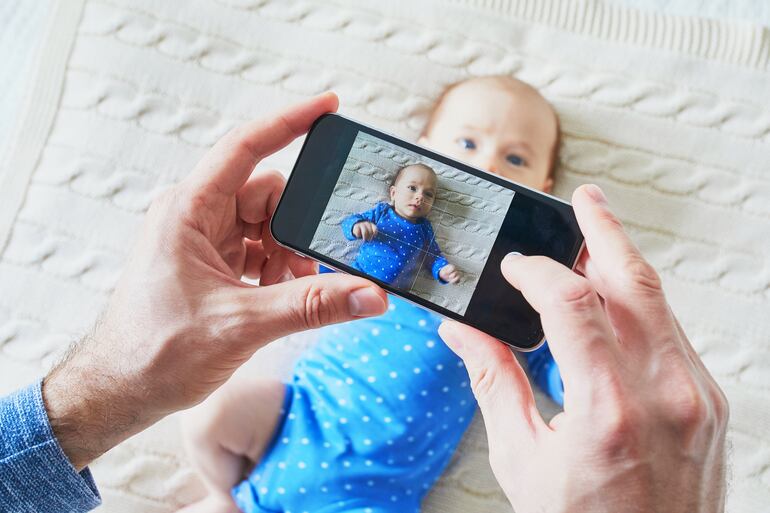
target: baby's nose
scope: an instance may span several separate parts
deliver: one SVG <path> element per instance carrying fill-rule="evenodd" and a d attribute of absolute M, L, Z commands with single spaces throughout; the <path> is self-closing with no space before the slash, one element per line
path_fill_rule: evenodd
<path fill-rule="evenodd" d="M 497 173 L 497 162 L 494 156 L 495 155 L 478 154 L 474 160 L 472 164 L 476 167 L 487 171 L 491 173 Z"/>
<path fill-rule="evenodd" d="M 483 169 L 491 173 L 497 173 L 498 167 L 496 159 L 492 158 L 486 160 L 486 162 L 482 169 Z"/>

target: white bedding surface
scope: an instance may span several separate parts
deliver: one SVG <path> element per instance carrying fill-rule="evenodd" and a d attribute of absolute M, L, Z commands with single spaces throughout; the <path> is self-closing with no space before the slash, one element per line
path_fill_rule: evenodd
<path fill-rule="evenodd" d="M 33 61 L 34 77 L 22 88 L 35 98 L 13 124 L 18 136 L 0 177 L 0 394 L 40 376 L 66 345 L 93 322 L 119 273 L 129 242 L 153 193 L 183 176 L 211 143 L 232 124 L 330 87 L 340 92 L 343 113 L 413 139 L 433 99 L 445 84 L 473 74 L 510 73 L 538 85 L 559 110 L 565 134 L 557 194 L 565 196 L 583 181 L 599 182 L 644 253 L 660 270 L 672 307 L 731 401 L 732 485 L 727 507 L 734 512 L 761 512 L 770 501 L 770 254 L 770 111 L 765 100 L 770 89 L 768 31 L 752 25 L 650 15 L 601 2 L 456 0 L 411 2 L 276 0 L 194 0 L 187 9 L 149 0 L 82 0 L 57 4 L 50 15 L 43 52 Z M 104 511 L 170 511 L 202 492 L 178 443 L 178 418 L 173 416 L 107 454 L 92 467 L 105 497 Z M 449 470 L 425 503 L 425 511 L 509 511 L 488 469 L 483 427 L 477 418 Z M 243 372 L 269 368 L 285 374 L 294 355 L 312 340 L 312 335 L 292 337 L 259 354 Z M 287 170 L 298 148 L 296 144 L 263 164 Z"/>
<path fill-rule="evenodd" d="M 737 20 L 761 24 L 767 27 L 770 26 L 770 3 L 763 0 L 732 0 L 728 1 L 720 0 L 615 0 L 616 2 L 632 7 L 663 13 L 668 15 L 685 16 L 697 16 L 716 19 Z"/>
<path fill-rule="evenodd" d="M 0 165 L 9 143 L 9 138 L 16 125 L 24 95 L 32 79 L 30 75 L 35 61 L 34 53 L 44 36 L 48 0 L 38 0 L 34 2 L 19 0 L 6 0 L 0 4 L 0 82 L 3 92 L 0 96 Z"/>

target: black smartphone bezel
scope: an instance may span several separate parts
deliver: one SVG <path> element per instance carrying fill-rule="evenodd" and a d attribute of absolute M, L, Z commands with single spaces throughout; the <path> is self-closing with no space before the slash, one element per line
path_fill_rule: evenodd
<path fill-rule="evenodd" d="M 568 262 L 561 262 L 573 269 L 582 250 L 584 243 L 570 204 L 560 199 L 468 165 L 441 154 L 365 125 L 335 113 L 321 115 L 311 126 L 305 139 L 270 222 L 270 231 L 275 241 L 280 245 L 300 255 L 309 257 L 333 269 L 365 278 L 377 284 L 388 292 L 434 312 L 444 317 L 456 320 L 486 332 L 519 351 L 532 351 L 541 345 L 544 339 L 541 325 L 538 321 L 538 330 L 532 332 L 532 340 L 525 344 L 513 341 L 504 333 L 492 333 L 465 316 L 437 305 L 414 294 L 403 291 L 336 260 L 308 248 L 304 248 L 292 243 L 284 237 L 280 237 L 276 228 L 276 220 L 286 217 L 281 215 L 281 210 L 289 191 L 295 191 L 298 176 L 307 174 L 299 168 L 312 140 L 318 136 L 321 129 L 334 131 L 334 123 L 342 123 L 346 129 L 366 133 L 390 143 L 514 191 L 517 194 L 533 197 L 557 210 L 566 210 L 571 214 L 568 219 L 577 236 L 572 246 Z"/>

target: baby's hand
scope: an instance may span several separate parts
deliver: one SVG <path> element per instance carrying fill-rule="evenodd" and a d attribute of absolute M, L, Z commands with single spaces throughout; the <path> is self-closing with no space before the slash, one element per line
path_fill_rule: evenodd
<path fill-rule="evenodd" d="M 377 234 L 378 230 L 376 224 L 368 221 L 360 221 L 353 226 L 352 231 L 353 235 L 357 238 L 361 238 L 365 241 L 372 241 Z"/>
<path fill-rule="evenodd" d="M 439 276 L 443 281 L 454 284 L 458 283 L 460 278 L 459 272 L 454 265 L 448 264 L 440 269 Z"/>

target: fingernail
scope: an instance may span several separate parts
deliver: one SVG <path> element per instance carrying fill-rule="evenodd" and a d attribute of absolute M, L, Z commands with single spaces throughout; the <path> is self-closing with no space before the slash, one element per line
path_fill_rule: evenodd
<path fill-rule="evenodd" d="M 386 308 L 386 304 L 378 293 L 372 287 L 366 287 L 355 290 L 350 294 L 348 299 L 349 307 L 349 311 L 352 316 L 359 317 L 367 317 L 384 313 Z"/>
<path fill-rule="evenodd" d="M 585 188 L 586 192 L 594 201 L 603 206 L 607 206 L 608 202 L 606 197 L 601 189 L 597 186 L 593 184 L 588 184 Z"/>
<path fill-rule="evenodd" d="M 506 260 L 513 260 L 519 258 L 523 256 L 521 253 L 517 252 L 514 251 L 507 254 L 504 258 Z"/>

